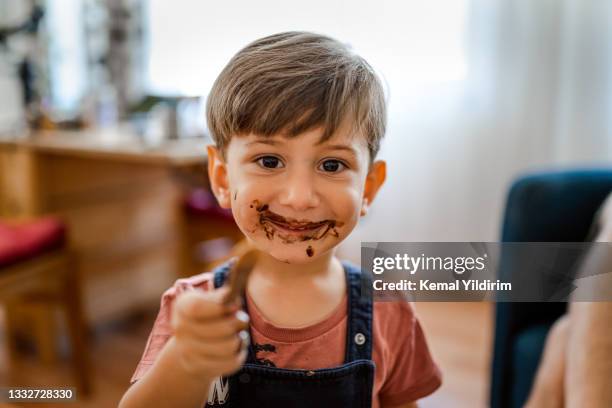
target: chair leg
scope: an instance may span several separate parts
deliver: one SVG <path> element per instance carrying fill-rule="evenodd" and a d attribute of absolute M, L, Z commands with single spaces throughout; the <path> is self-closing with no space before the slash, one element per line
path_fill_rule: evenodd
<path fill-rule="evenodd" d="M 9 363 L 13 364 L 16 362 L 18 354 L 18 346 L 17 341 L 18 329 L 19 325 L 15 316 L 15 311 L 17 310 L 17 306 L 12 303 L 6 303 L 4 309 L 5 313 L 6 341 L 6 348 L 8 355 Z"/>
<path fill-rule="evenodd" d="M 181 206 L 179 206 L 177 227 L 178 245 L 176 251 L 177 262 L 176 263 L 176 278 L 182 278 L 190 276 L 194 274 L 195 267 L 194 254 L 194 241 L 191 231 L 193 227 L 189 225 L 187 217 L 183 212 Z"/>
<path fill-rule="evenodd" d="M 89 396 L 92 390 L 90 364 L 88 344 L 88 333 L 84 318 L 81 297 L 81 288 L 79 274 L 74 261 L 70 260 L 68 263 L 68 272 L 65 276 L 64 289 L 66 303 L 64 309 L 70 338 L 73 370 L 77 378 L 77 386 L 79 394 L 83 396 Z"/>
<path fill-rule="evenodd" d="M 55 312 L 54 303 L 43 301 L 42 302 L 32 303 L 27 306 L 31 313 L 33 321 L 34 336 L 38 352 L 43 363 L 47 365 L 52 365 L 57 363 L 56 330 L 56 324 L 57 324 Z"/>

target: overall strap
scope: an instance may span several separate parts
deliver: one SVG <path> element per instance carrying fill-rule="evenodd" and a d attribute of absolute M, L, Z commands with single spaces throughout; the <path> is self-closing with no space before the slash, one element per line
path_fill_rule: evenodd
<path fill-rule="evenodd" d="M 373 337 L 372 323 L 373 315 L 373 307 L 371 278 L 366 274 L 362 272 L 361 268 L 346 261 L 341 261 L 346 271 L 347 281 L 348 309 L 347 324 L 346 353 L 345 362 L 349 362 L 360 359 L 364 359 L 371 360 Z"/>

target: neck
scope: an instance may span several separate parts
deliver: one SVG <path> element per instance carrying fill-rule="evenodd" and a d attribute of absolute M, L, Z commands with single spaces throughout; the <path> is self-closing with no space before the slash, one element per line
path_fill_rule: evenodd
<path fill-rule="evenodd" d="M 292 264 L 281 261 L 266 253 L 261 252 L 254 268 L 252 274 L 271 282 L 285 286 L 300 286 L 319 279 L 328 277 L 336 271 L 343 268 L 340 262 L 334 255 L 335 250 L 330 250 L 315 259 L 311 262 L 300 264 Z"/>

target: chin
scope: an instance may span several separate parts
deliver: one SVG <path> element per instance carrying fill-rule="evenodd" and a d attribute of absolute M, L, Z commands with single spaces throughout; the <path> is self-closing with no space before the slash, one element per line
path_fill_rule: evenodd
<path fill-rule="evenodd" d="M 288 264 L 296 265 L 305 264 L 312 262 L 312 258 L 296 256 L 288 256 L 285 254 L 277 254 L 271 253 L 270 256 L 271 256 L 280 262 L 282 262 Z"/>
<path fill-rule="evenodd" d="M 282 262 L 293 264 L 307 264 L 318 258 L 332 248 L 319 245 L 314 245 L 306 243 L 287 244 L 279 242 L 274 242 L 273 244 L 266 243 L 262 249 L 274 258 Z"/>

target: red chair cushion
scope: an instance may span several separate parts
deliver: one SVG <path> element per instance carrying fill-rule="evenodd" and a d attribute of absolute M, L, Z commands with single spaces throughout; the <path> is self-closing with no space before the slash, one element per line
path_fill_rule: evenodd
<path fill-rule="evenodd" d="M 188 215 L 197 217 L 198 218 L 208 218 L 228 222 L 233 224 L 234 222 L 233 216 L 230 210 L 224 209 L 219 206 L 215 198 L 210 191 L 203 189 L 197 189 L 188 194 L 185 200 L 185 209 Z"/>
<path fill-rule="evenodd" d="M 63 223 L 58 219 L 51 217 L 15 224 L 11 224 L 0 221 L 0 268 L 33 258 L 47 251 L 62 247 L 66 240 L 66 229 Z"/>

